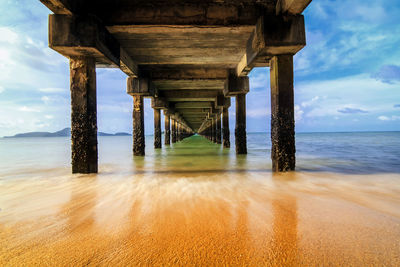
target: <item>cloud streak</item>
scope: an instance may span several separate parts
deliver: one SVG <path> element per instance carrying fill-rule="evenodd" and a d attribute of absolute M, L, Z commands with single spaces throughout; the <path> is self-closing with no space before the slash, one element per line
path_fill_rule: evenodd
<path fill-rule="evenodd" d="M 362 109 L 354 108 L 344 107 L 346 108 L 338 109 L 338 112 L 345 114 L 361 114 L 359 113 L 364 114 L 369 112 Z"/>

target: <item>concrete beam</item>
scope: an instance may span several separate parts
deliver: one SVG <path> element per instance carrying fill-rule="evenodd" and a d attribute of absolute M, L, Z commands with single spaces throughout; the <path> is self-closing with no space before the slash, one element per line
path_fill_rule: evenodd
<path fill-rule="evenodd" d="M 56 14 L 71 15 L 73 15 L 73 11 L 74 12 L 79 9 L 79 5 L 81 5 L 83 1 L 75 0 L 76 1 L 68 0 L 40 0 L 43 4 L 49 8 L 50 10 Z"/>
<path fill-rule="evenodd" d="M 162 79 L 176 80 L 199 79 L 225 79 L 228 77 L 229 73 L 227 69 L 215 68 L 198 68 L 178 69 L 174 69 L 154 68 L 154 67 L 150 70 L 144 69 L 153 80 Z"/>
<path fill-rule="evenodd" d="M 199 114 L 208 113 L 209 109 L 210 108 L 179 108 L 175 110 L 183 114 Z"/>
<path fill-rule="evenodd" d="M 150 96 L 157 96 L 156 88 L 154 86 L 148 78 L 140 78 L 128 77 L 127 80 L 127 94 L 133 95 Z"/>
<path fill-rule="evenodd" d="M 119 43 L 95 17 L 91 16 L 74 16 L 53 14 L 49 16 L 49 47 L 67 57 L 85 56 L 95 58 L 97 66 L 104 66 L 119 67 L 128 75 L 138 77 L 138 66 L 126 52 L 121 47 Z"/>
<path fill-rule="evenodd" d="M 205 89 L 208 90 L 223 90 L 226 78 L 222 79 L 156 79 L 152 78 L 152 81 L 158 90 L 201 90 Z"/>
<path fill-rule="evenodd" d="M 276 6 L 276 15 L 289 13 L 290 14 L 301 14 L 305 9 L 311 2 L 313 0 L 278 0 Z"/>
<path fill-rule="evenodd" d="M 236 68 L 236 76 L 245 76 L 250 72 L 253 67 L 264 65 L 267 66 L 270 59 L 273 55 L 288 54 L 295 54 L 303 48 L 306 44 L 304 17 L 301 15 L 287 15 L 283 16 L 264 16 L 260 17 L 253 32 L 248 40 L 246 48 L 246 52 L 242 57 Z"/>
<path fill-rule="evenodd" d="M 219 91 L 215 90 L 167 90 L 165 91 L 161 91 L 159 92 L 160 96 L 164 97 L 169 101 L 175 102 L 180 101 L 215 101 L 215 99 L 220 93 Z"/>
<path fill-rule="evenodd" d="M 164 99 L 166 98 L 157 97 L 153 97 L 151 101 L 151 107 L 154 109 L 162 109 L 167 110 L 169 107 L 168 102 Z"/>
<path fill-rule="evenodd" d="M 197 101 L 193 102 L 184 102 L 176 103 L 175 106 L 176 109 L 185 108 L 183 109 L 190 108 L 195 108 L 193 109 L 200 108 L 208 108 L 212 107 L 212 103 L 210 102 L 202 102 Z"/>
<path fill-rule="evenodd" d="M 236 25 L 254 25 L 257 17 L 265 13 L 274 13 L 275 6 L 267 5 L 254 4 L 249 3 L 244 5 L 239 2 L 236 5 L 207 2 L 206 6 L 201 2 L 194 2 L 186 3 L 182 1 L 176 4 L 172 3 L 162 4 L 141 5 L 134 2 L 131 4 L 123 6 L 116 3 L 112 6 L 108 6 L 108 12 L 104 11 L 104 20 L 107 25 L 198 25 L 221 25 L 225 26 Z M 98 8 L 101 8 L 100 3 Z"/>
<path fill-rule="evenodd" d="M 222 108 L 226 107 L 229 108 L 231 104 L 231 100 L 230 97 L 226 97 L 223 95 L 219 95 L 216 100 L 215 103 L 215 108 L 219 109 Z"/>
<path fill-rule="evenodd" d="M 234 96 L 240 94 L 245 94 L 249 92 L 249 78 L 246 76 L 242 77 L 238 77 L 234 71 L 232 71 L 229 76 L 228 82 L 225 85 L 225 87 L 223 91 L 225 97 L 226 96 Z"/>

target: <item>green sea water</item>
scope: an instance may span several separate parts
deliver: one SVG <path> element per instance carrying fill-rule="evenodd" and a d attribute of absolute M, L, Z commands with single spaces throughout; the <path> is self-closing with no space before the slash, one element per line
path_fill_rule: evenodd
<path fill-rule="evenodd" d="M 132 174 L 139 172 L 150 173 L 154 175 L 171 174 L 183 174 L 187 176 L 201 175 L 205 172 L 228 173 L 236 171 L 259 172 L 271 172 L 270 144 L 270 137 L 268 133 L 250 133 L 247 138 L 248 142 L 248 155 L 236 155 L 234 147 L 234 137 L 231 135 L 231 149 L 225 149 L 220 145 L 215 144 L 198 135 L 186 139 L 170 146 L 163 145 L 162 149 L 153 149 L 153 136 L 146 136 L 146 157 L 132 157 L 132 137 L 128 136 L 118 137 L 98 137 L 99 153 L 99 173 Z M 301 133 L 296 135 L 297 161 L 297 170 L 302 171 L 346 173 L 353 174 L 400 173 L 400 132 L 366 132 L 364 133 Z M 70 139 L 63 137 L 53 138 L 26 138 L 0 139 L 0 178 L 28 177 L 50 172 L 61 173 L 68 173 L 70 168 Z"/>

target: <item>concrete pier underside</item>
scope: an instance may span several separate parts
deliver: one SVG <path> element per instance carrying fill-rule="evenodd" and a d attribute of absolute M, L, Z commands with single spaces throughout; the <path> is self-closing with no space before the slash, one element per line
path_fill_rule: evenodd
<path fill-rule="evenodd" d="M 108 1 L 41 0 L 53 13 L 49 18 L 49 47 L 71 59 L 72 138 L 72 162 L 73 172 L 86 173 L 97 172 L 97 134 L 95 88 L 95 67 L 119 68 L 128 75 L 126 91 L 133 97 L 133 155 L 144 155 L 143 97 L 151 97 L 155 115 L 155 148 L 161 147 L 160 109 L 165 112 L 165 144 L 174 143 L 197 132 L 226 148 L 230 147 L 228 112 L 231 97 L 236 97 L 236 116 L 235 135 L 236 153 L 247 154 L 246 135 L 246 95 L 249 91 L 249 81 L 247 74 L 255 67 L 271 67 L 272 129 L 272 157 L 274 171 L 287 171 L 295 169 L 295 152 L 293 107 L 293 56 L 306 45 L 303 11 L 312 0 L 207 0 L 203 1 L 123 0 Z"/>

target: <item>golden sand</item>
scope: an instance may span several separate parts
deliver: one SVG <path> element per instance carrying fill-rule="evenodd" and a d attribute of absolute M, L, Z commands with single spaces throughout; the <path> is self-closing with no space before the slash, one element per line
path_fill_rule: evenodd
<path fill-rule="evenodd" d="M 204 173 L 195 176 L 166 174 L 158 175 L 135 174 L 131 177 L 109 175 L 104 170 L 103 175 L 83 176 L 70 176 L 42 179 L 23 179 L 11 181 L 0 181 L 0 266 L 62 265 L 69 266 L 94 265 L 203 266 L 400 266 L 400 195 L 397 186 L 392 187 L 391 183 L 398 184 L 399 175 L 362 176 L 296 173 L 273 176 L 269 173 Z"/>

